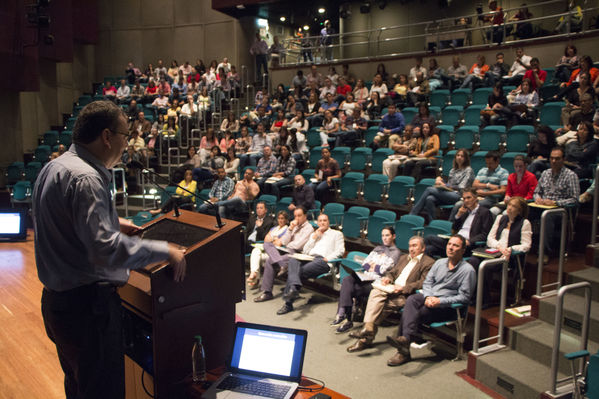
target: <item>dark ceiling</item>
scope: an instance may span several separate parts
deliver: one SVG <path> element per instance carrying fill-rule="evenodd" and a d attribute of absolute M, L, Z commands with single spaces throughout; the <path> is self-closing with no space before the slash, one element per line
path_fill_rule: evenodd
<path fill-rule="evenodd" d="M 342 1 L 330 0 L 305 0 L 287 1 L 217 0 L 213 0 L 212 4 L 212 8 L 219 11 L 236 18 L 249 17 L 253 17 L 266 19 L 273 23 L 282 24 L 295 28 L 309 24 L 312 35 L 319 31 L 323 22 L 328 18 L 336 31 L 339 15 L 339 8 L 341 4 L 349 2 L 346 0 Z M 326 10 L 324 14 L 319 14 L 318 9 L 322 7 Z M 280 21 L 281 16 L 286 18 L 285 22 Z M 239 5 L 243 5 L 242 9 Z"/>

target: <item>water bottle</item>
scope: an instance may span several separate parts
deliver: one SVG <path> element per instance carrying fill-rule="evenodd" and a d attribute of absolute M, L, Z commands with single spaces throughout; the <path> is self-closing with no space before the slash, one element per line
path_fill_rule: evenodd
<path fill-rule="evenodd" d="M 192 379 L 194 383 L 197 383 L 206 381 L 206 364 L 205 353 L 204 348 L 202 344 L 202 337 L 198 334 L 195 338 L 195 342 L 192 349 Z"/>

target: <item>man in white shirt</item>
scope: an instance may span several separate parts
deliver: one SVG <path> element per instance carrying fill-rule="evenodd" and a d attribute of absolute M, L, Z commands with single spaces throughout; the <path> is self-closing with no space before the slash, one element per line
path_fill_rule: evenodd
<path fill-rule="evenodd" d="M 191 118 L 196 116 L 198 111 L 198 106 L 193 101 L 193 96 L 188 94 L 187 99 L 187 103 L 184 104 L 180 112 L 180 116 L 185 116 L 183 117 Z"/>
<path fill-rule="evenodd" d="M 121 80 L 121 85 L 117 90 L 116 97 L 118 102 L 122 104 L 129 102 L 130 91 L 130 87 L 127 85 L 125 79 Z"/>
<path fill-rule="evenodd" d="M 332 82 L 330 78 L 326 77 L 324 86 L 320 89 L 320 94 L 319 96 L 320 100 L 324 100 L 329 92 L 330 93 L 334 96 L 335 96 L 336 92 L 336 87 Z"/>
<path fill-rule="evenodd" d="M 222 62 L 218 64 L 217 69 L 217 71 L 220 71 L 221 67 L 224 71 L 226 75 L 227 74 L 231 71 L 231 65 L 229 62 L 227 57 L 224 57 Z"/>
<path fill-rule="evenodd" d="M 417 77 L 417 73 L 419 72 L 423 74 L 423 76 L 427 76 L 427 69 L 421 65 L 423 60 L 422 57 L 418 56 L 415 61 L 416 61 L 416 65 L 410 69 L 409 76 L 409 80 L 411 81 L 415 81 Z"/>
<path fill-rule="evenodd" d="M 386 316 L 384 308 L 399 308 L 403 307 L 408 296 L 420 289 L 428 272 L 434 263 L 434 259 L 424 254 L 425 248 L 424 239 L 420 236 L 414 236 L 409 241 L 409 254 L 402 255 L 396 265 L 387 271 L 380 280 L 381 288 L 375 284 L 369 296 L 364 316 L 364 325 L 361 331 L 350 333 L 350 337 L 359 339 L 346 350 L 351 353 L 361 351 L 371 346 L 379 326 Z M 389 291 L 381 289 L 383 287 L 388 287 Z"/>
<path fill-rule="evenodd" d="M 327 214 L 320 214 L 317 220 L 318 228 L 311 235 L 304 247 L 302 253 L 313 257 L 314 259 L 308 262 L 303 262 L 291 256 L 289 260 L 287 282 L 283 297 L 285 303 L 282 308 L 277 311 L 277 315 L 282 315 L 293 311 L 293 303 L 299 296 L 299 289 L 301 288 L 303 279 L 313 278 L 329 271 L 330 267 L 327 262 L 333 259 L 341 257 L 345 251 L 343 234 L 339 231 L 331 229 L 329 225 L 329 220 Z"/>
<path fill-rule="evenodd" d="M 530 64 L 532 57 L 524 54 L 523 48 L 519 46 L 516 50 L 516 58 L 513 63 L 509 70 L 508 75 L 504 76 L 502 80 L 504 85 L 519 85 L 526 71 L 531 68 Z"/>

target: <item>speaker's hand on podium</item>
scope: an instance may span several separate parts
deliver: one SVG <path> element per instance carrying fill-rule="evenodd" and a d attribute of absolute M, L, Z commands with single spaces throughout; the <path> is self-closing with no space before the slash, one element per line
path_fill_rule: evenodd
<path fill-rule="evenodd" d="M 173 269 L 174 273 L 174 280 L 177 282 L 181 282 L 184 278 L 186 273 L 186 269 L 185 250 L 183 247 L 169 243 L 169 262 Z"/>

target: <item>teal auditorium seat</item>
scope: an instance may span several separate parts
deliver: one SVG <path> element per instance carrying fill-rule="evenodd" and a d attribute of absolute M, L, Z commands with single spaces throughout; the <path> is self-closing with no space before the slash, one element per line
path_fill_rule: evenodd
<path fill-rule="evenodd" d="M 52 130 L 48 131 L 47 131 L 43 134 L 42 143 L 46 145 L 53 146 L 59 143 L 59 135 L 58 131 Z"/>
<path fill-rule="evenodd" d="M 506 139 L 506 152 L 526 152 L 530 141 L 530 136 L 534 134 L 534 127 L 527 125 L 515 125 L 507 132 Z"/>
<path fill-rule="evenodd" d="M 485 105 L 470 105 L 464 112 L 464 121 L 465 125 L 480 126 L 481 122 L 480 113 L 485 107 Z"/>
<path fill-rule="evenodd" d="M 395 222 L 396 216 L 395 212 L 387 210 L 376 210 L 368 219 L 368 224 L 367 237 L 369 241 L 376 245 L 382 244 L 381 233 L 383 228 L 393 226 Z"/>
<path fill-rule="evenodd" d="M 340 197 L 344 199 L 351 200 L 355 200 L 364 182 L 364 174 L 359 172 L 347 172 L 341 179 L 341 190 Z"/>
<path fill-rule="evenodd" d="M 465 107 L 468 103 L 470 98 L 471 90 L 466 88 L 462 89 L 457 89 L 452 92 L 451 97 L 451 105 L 456 106 L 460 106 Z"/>
<path fill-rule="evenodd" d="M 396 238 L 395 243 L 398 248 L 403 251 L 407 251 L 409 248 L 409 242 L 410 238 L 419 234 L 417 233 L 421 230 L 410 223 L 400 219 L 400 220 L 395 223 L 394 226 L 396 234 Z"/>
<path fill-rule="evenodd" d="M 426 178 L 421 180 L 415 185 L 414 196 L 414 202 L 417 202 L 425 190 L 427 188 L 434 185 L 435 181 L 435 179 L 430 178 Z"/>
<path fill-rule="evenodd" d="M 452 150 L 445 153 L 442 158 L 442 176 L 449 176 L 449 173 L 453 166 L 453 161 L 457 152 L 457 150 Z"/>
<path fill-rule="evenodd" d="M 24 178 L 32 184 L 34 183 L 42 167 L 42 163 L 40 162 L 32 161 L 27 164 L 24 169 Z"/>
<path fill-rule="evenodd" d="M 539 120 L 540 124 L 545 125 L 561 125 L 561 109 L 565 106 L 565 102 L 550 102 L 544 104 L 540 111 L 540 115 Z"/>
<path fill-rule="evenodd" d="M 280 198 L 276 205 L 275 210 L 275 214 L 277 214 L 281 211 L 283 211 L 287 213 L 287 214 L 291 214 L 288 208 L 292 201 L 292 197 L 283 197 L 281 198 Z"/>
<path fill-rule="evenodd" d="M 463 109 L 463 105 L 452 105 L 444 108 L 442 114 L 442 121 L 444 125 L 457 126 L 462 118 Z"/>
<path fill-rule="evenodd" d="M 384 160 L 395 152 L 391 149 L 387 148 L 380 148 L 373 152 L 372 159 L 371 171 L 377 173 L 382 173 L 382 165 Z"/>
<path fill-rule="evenodd" d="M 342 229 L 344 237 L 349 238 L 360 238 L 368 219 L 370 211 L 368 208 L 359 206 L 351 206 L 345 213 L 343 218 Z"/>
<path fill-rule="evenodd" d="M 330 226 L 335 227 L 339 227 L 342 225 L 343 217 L 345 212 L 344 205 L 339 203 L 326 203 L 321 213 L 328 215 Z"/>
<path fill-rule="evenodd" d="M 418 113 L 418 108 L 414 107 L 406 107 L 401 111 L 403 115 L 405 120 L 405 124 L 410 124 L 415 115 Z"/>
<path fill-rule="evenodd" d="M 388 176 L 381 174 L 371 174 L 366 179 L 364 185 L 364 191 L 363 200 L 370 202 L 382 202 L 383 197 L 386 193 L 388 184 Z"/>
<path fill-rule="evenodd" d="M 59 134 L 59 143 L 64 145 L 68 148 L 72 143 L 72 137 L 73 133 L 69 130 L 65 130 Z"/>
<path fill-rule="evenodd" d="M 452 222 L 445 220 L 436 219 L 431 221 L 428 225 L 424 227 L 423 233 L 423 237 L 426 237 L 432 235 L 444 234 L 445 235 L 451 235 L 452 231 Z"/>
<path fill-rule="evenodd" d="M 364 139 L 364 143 L 367 147 L 368 146 L 373 142 L 378 132 L 379 127 L 377 126 L 370 126 L 365 133 Z"/>
<path fill-rule="evenodd" d="M 364 171 L 368 163 L 371 159 L 372 155 L 372 149 L 368 147 L 358 147 L 351 152 L 350 163 L 350 169 L 353 171 Z"/>
<path fill-rule="evenodd" d="M 500 130 L 494 129 L 483 129 L 480 134 L 479 139 L 479 150 L 484 151 L 498 151 L 502 141 L 502 134 Z"/>
<path fill-rule="evenodd" d="M 39 162 L 44 163 L 48 161 L 51 154 L 51 147 L 48 145 L 40 145 L 35 149 L 34 154 L 34 159 Z"/>
<path fill-rule="evenodd" d="M 457 129 L 455 133 L 455 148 L 464 148 L 470 151 L 477 140 L 478 128 L 477 126 L 468 126 L 464 125 Z"/>
<path fill-rule="evenodd" d="M 5 174 L 7 179 L 8 186 L 13 185 L 17 182 L 22 179 L 24 171 L 24 162 L 14 162 L 8 166 Z"/>
<path fill-rule="evenodd" d="M 485 156 L 486 155 L 488 151 L 476 151 L 471 157 L 471 168 L 473 169 L 475 176 L 481 168 L 486 167 Z"/>
<path fill-rule="evenodd" d="M 453 144 L 453 140 L 454 126 L 446 125 L 439 125 L 436 127 L 439 131 L 440 149 L 444 151 L 448 150 Z"/>
<path fill-rule="evenodd" d="M 317 163 L 321 158 L 322 146 L 318 146 L 313 148 L 310 150 L 309 160 L 309 164 L 311 168 L 315 168 L 317 164 Z"/>
<path fill-rule="evenodd" d="M 412 176 L 397 176 L 389 183 L 388 196 L 388 204 L 399 206 L 407 204 L 414 186 L 415 180 Z"/>
<path fill-rule="evenodd" d="M 20 180 L 13 185 L 10 194 L 10 200 L 12 208 L 15 204 L 22 203 L 31 203 L 32 187 L 31 182 L 27 180 Z"/>
<path fill-rule="evenodd" d="M 481 87 L 483 88 L 479 88 L 475 89 L 472 95 L 472 104 L 475 105 L 481 105 L 486 106 L 488 103 L 488 98 L 491 93 L 492 93 L 493 89 L 494 88 L 488 87 Z"/>
<path fill-rule="evenodd" d="M 445 89 L 438 89 L 433 91 L 432 91 L 430 95 L 430 101 L 429 105 L 432 107 L 433 106 L 437 106 L 443 108 L 446 106 L 449 101 L 450 97 L 450 93 L 449 90 Z"/>
<path fill-rule="evenodd" d="M 340 168 L 344 170 L 345 167 L 351 151 L 351 147 L 335 147 L 331 152 L 331 157 L 335 159 L 338 163 Z"/>
<path fill-rule="evenodd" d="M 301 174 L 304 178 L 306 182 L 306 184 L 310 184 L 310 179 L 314 178 L 315 176 L 315 169 L 304 169 Z"/>

